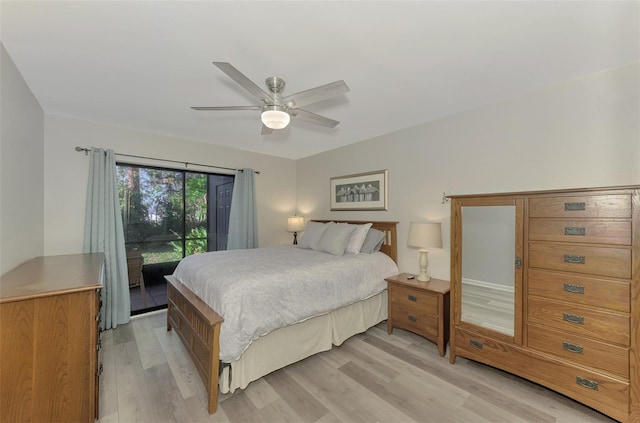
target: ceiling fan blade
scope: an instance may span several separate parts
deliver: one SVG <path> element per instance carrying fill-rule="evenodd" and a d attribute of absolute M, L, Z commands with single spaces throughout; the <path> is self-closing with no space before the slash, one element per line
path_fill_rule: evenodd
<path fill-rule="evenodd" d="M 196 106 L 194 107 L 190 107 L 194 110 L 203 111 L 230 110 L 260 110 L 263 108 L 259 106 Z"/>
<path fill-rule="evenodd" d="M 275 99 L 243 74 L 228 62 L 213 62 L 213 64 L 244 88 L 264 104 L 271 104 L 275 103 Z"/>
<path fill-rule="evenodd" d="M 303 120 L 326 127 L 334 128 L 341 122 L 301 109 L 294 109 L 290 110 L 290 114 L 295 117 L 299 119 Z"/>
<path fill-rule="evenodd" d="M 263 124 L 262 126 L 261 135 L 267 135 L 272 133 L 273 131 L 274 130 L 270 128 Z"/>
<path fill-rule="evenodd" d="M 290 108 L 296 108 L 301 107 L 351 91 L 343 80 L 339 80 L 334 82 L 296 93 L 286 97 L 283 100 L 283 104 Z"/>

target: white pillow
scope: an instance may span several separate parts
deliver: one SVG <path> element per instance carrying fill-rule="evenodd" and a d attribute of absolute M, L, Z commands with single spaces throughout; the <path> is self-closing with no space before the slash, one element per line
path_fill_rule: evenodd
<path fill-rule="evenodd" d="M 379 251 L 385 239 L 386 234 L 382 231 L 372 228 L 368 232 L 362 247 L 361 250 L 362 253 L 373 253 Z"/>
<path fill-rule="evenodd" d="M 366 223 L 368 224 L 356 225 L 352 225 L 356 227 L 355 228 L 348 242 L 345 252 L 347 254 L 359 254 L 368 232 L 372 225 L 372 223 Z"/>
<path fill-rule="evenodd" d="M 348 242 L 354 229 L 355 229 L 354 225 L 350 225 L 342 223 L 339 223 L 328 226 L 320 239 L 317 250 L 326 252 L 335 255 L 343 255 L 345 251 Z"/>
<path fill-rule="evenodd" d="M 304 231 L 301 236 L 297 246 L 300 248 L 311 249 L 317 249 L 320 240 L 325 231 L 329 226 L 334 224 L 333 222 L 325 223 L 309 221 Z"/>

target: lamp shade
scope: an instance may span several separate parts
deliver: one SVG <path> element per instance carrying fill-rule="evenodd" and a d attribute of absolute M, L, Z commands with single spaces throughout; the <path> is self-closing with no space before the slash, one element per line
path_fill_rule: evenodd
<path fill-rule="evenodd" d="M 417 222 L 410 222 L 409 233 L 407 244 L 409 247 L 425 249 L 426 248 L 442 248 L 441 223 Z"/>
<path fill-rule="evenodd" d="M 300 216 L 292 216 L 288 218 L 287 232 L 296 232 L 304 230 L 305 226 L 304 218 Z"/>
<path fill-rule="evenodd" d="M 263 124 L 267 127 L 271 129 L 283 129 L 289 124 L 290 120 L 290 115 L 286 112 L 279 106 L 265 106 L 261 115 L 261 119 Z"/>

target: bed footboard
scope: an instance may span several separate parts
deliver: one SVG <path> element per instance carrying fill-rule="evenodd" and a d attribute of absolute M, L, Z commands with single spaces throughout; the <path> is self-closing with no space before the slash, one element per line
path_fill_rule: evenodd
<path fill-rule="evenodd" d="M 166 276 L 168 293 L 167 331 L 174 329 L 182 341 L 190 355 L 204 383 L 208 393 L 208 410 L 210 414 L 214 414 L 217 408 L 219 365 L 219 340 L 220 328 L 223 318 L 219 315 L 173 276 Z"/>

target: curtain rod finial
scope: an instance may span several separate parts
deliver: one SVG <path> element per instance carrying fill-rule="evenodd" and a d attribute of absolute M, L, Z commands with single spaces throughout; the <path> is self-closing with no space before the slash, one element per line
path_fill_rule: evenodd
<path fill-rule="evenodd" d="M 75 151 L 79 152 L 84 151 L 85 155 L 88 155 L 89 149 L 77 146 L 75 147 Z"/>

